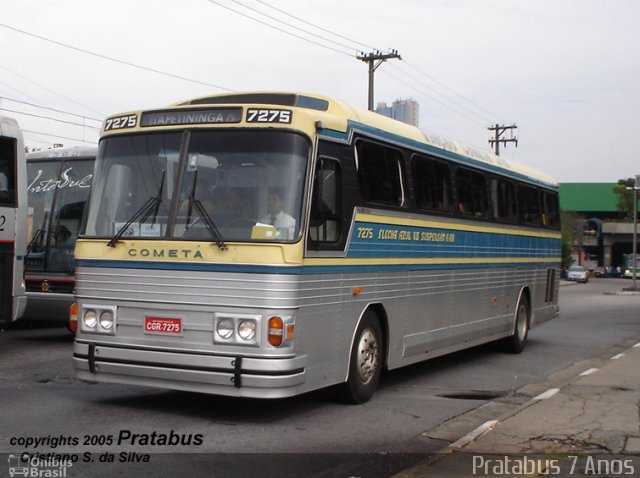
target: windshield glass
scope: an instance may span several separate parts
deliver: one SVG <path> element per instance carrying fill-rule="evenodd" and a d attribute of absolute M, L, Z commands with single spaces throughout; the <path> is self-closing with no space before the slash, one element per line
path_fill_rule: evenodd
<path fill-rule="evenodd" d="M 203 131 L 108 138 L 102 141 L 96 168 L 96 179 L 87 221 L 86 236 L 111 237 L 121 232 L 122 237 L 159 238 L 218 242 L 239 241 L 293 241 L 299 238 L 303 190 L 310 144 L 301 136 L 286 131 Z"/>
<path fill-rule="evenodd" d="M 91 185 L 94 161 L 91 159 L 66 161 L 32 161 L 27 164 L 28 188 L 28 203 L 33 212 L 31 234 L 26 262 L 29 270 L 74 272 L 73 250 Z"/>

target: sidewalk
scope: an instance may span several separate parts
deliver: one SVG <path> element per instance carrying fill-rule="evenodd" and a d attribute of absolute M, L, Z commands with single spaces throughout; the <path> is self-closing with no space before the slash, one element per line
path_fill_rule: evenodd
<path fill-rule="evenodd" d="M 394 478 L 439 477 L 518 476 L 640 476 L 640 342 L 594 367 L 575 372 L 560 386 L 543 391 L 517 408 L 486 422 L 472 432 L 447 446 L 431 459 L 420 465 L 397 474 Z"/>

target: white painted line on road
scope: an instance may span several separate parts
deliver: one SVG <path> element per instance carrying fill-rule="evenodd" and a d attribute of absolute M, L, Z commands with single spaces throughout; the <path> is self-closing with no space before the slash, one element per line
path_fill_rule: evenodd
<path fill-rule="evenodd" d="M 611 360 L 616 360 L 625 356 L 625 353 L 621 353 L 616 355 L 612 357 L 611 356 Z"/>
<path fill-rule="evenodd" d="M 553 388 L 548 390 L 533 398 L 533 400 L 545 400 L 550 398 L 561 390 L 557 389 L 559 388 Z"/>
<path fill-rule="evenodd" d="M 587 376 L 592 374 L 598 371 L 600 369 L 596 368 L 591 368 L 587 370 L 586 370 L 578 375 L 582 376 Z"/>
<path fill-rule="evenodd" d="M 632 347 L 635 348 L 639 348 L 640 346 L 640 342 L 636 344 Z"/>
<path fill-rule="evenodd" d="M 455 442 L 449 446 L 455 448 L 460 448 L 475 440 L 480 436 L 489 431 L 493 428 L 498 424 L 498 420 L 490 420 L 481 425 L 471 432 L 462 437 Z"/>

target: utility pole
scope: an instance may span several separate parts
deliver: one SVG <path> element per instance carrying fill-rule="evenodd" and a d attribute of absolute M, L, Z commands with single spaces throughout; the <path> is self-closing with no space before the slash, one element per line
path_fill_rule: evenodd
<path fill-rule="evenodd" d="M 401 59 L 401 57 L 396 50 L 392 50 L 388 53 L 383 53 L 377 50 L 370 53 L 364 53 L 362 52 L 358 53 L 357 59 L 369 63 L 368 97 L 368 109 L 373 112 L 374 109 L 374 72 L 385 60 L 394 58 Z"/>
<path fill-rule="evenodd" d="M 517 126 L 515 123 L 512 125 L 496 125 L 488 127 L 489 131 L 494 131 L 494 138 L 489 139 L 489 143 L 494 149 L 495 154 L 499 157 L 499 144 L 502 143 L 506 147 L 507 142 L 514 142 L 517 148 L 518 139 L 513 136 L 513 130 L 517 128 Z M 502 136 L 508 129 L 510 132 L 510 138 L 503 138 Z"/>
<path fill-rule="evenodd" d="M 637 208 L 638 192 L 640 189 L 640 175 L 636 175 L 633 188 L 627 186 L 626 190 L 633 189 L 633 229 L 632 262 L 632 274 L 633 284 L 631 289 L 625 288 L 627 290 L 637 291 L 637 278 L 636 276 L 638 268 L 637 256 L 638 224 Z"/>

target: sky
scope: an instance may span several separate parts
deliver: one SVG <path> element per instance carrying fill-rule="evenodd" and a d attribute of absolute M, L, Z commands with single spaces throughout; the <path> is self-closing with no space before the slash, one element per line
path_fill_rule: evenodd
<path fill-rule="evenodd" d="M 269 90 L 315 93 L 331 96 L 361 108 L 367 108 L 367 64 L 356 57 L 364 52 L 397 50 L 402 59 L 390 59 L 379 66 L 375 74 L 375 103 L 412 98 L 420 104 L 420 128 L 489 151 L 490 126 L 516 124 L 517 148 L 513 142 L 501 147 L 501 157 L 547 172 L 559 182 L 614 182 L 640 173 L 640 9 L 638 0 L 267 0 L 0 0 L 0 114 L 18 119 L 29 147 L 47 149 L 55 144 L 74 145 L 98 142 L 100 122 L 107 116 L 131 110 L 160 107 L 190 98 L 231 91 Z"/>

